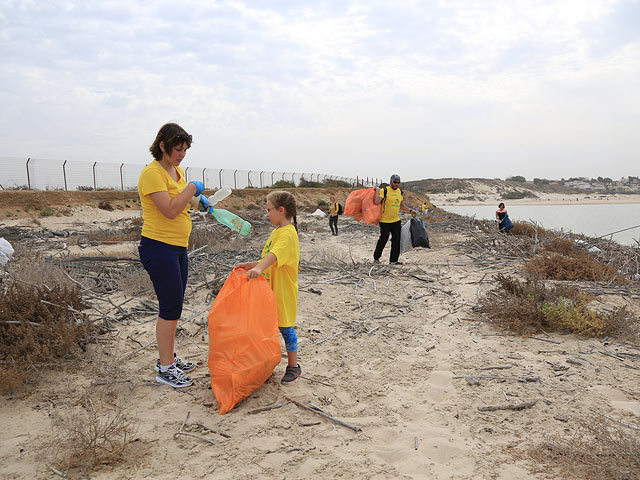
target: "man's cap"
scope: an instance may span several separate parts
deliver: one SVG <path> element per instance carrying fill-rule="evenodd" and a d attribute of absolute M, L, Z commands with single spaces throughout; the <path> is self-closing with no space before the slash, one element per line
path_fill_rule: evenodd
<path fill-rule="evenodd" d="M 390 178 L 390 182 L 394 182 L 395 181 L 400 182 L 401 180 L 399 175 L 395 174 L 392 174 Z"/>

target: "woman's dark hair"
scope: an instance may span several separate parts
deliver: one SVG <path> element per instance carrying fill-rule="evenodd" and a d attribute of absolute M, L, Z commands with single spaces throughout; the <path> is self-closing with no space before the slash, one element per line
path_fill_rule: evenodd
<path fill-rule="evenodd" d="M 505 204 L 501 202 L 500 204 L 499 202 L 498 208 L 504 208 L 505 206 Z"/>
<path fill-rule="evenodd" d="M 187 133 L 182 127 L 175 123 L 167 123 L 161 127 L 153 143 L 149 149 L 154 159 L 160 161 L 163 157 L 163 153 L 159 143 L 164 142 L 164 149 L 167 154 L 171 154 L 173 148 L 187 142 L 188 149 L 191 145 L 192 141 L 192 136 Z"/>
<path fill-rule="evenodd" d="M 267 196 L 267 200 L 276 208 L 285 207 L 285 213 L 287 218 L 291 218 L 297 231 L 297 209 L 295 197 L 291 193 L 284 191 L 272 191 Z"/>

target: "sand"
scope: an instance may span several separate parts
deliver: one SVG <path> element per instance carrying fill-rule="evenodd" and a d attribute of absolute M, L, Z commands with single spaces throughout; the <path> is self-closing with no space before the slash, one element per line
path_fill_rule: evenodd
<path fill-rule="evenodd" d="M 497 273 L 519 273 L 518 263 L 491 269 L 477 267 L 456 245 L 465 239 L 459 234 L 431 232 L 432 249 L 415 249 L 401 256 L 405 266 L 371 265 L 370 275 L 342 277 L 337 266 L 329 274 L 310 268 L 370 261 L 378 234 L 377 228 L 355 229 L 352 220 L 340 217 L 341 235 L 331 237 L 327 219 L 300 217 L 302 257 L 308 267 L 301 270 L 297 326 L 303 377 L 290 386 L 279 384 L 287 362 L 283 359 L 268 381 L 228 414 L 220 416 L 209 385 L 207 363 L 208 337 L 204 324 L 210 304 L 204 291 L 188 291 L 178 351 L 199 364 L 192 376 L 196 385 L 182 392 L 154 384 L 155 349 L 146 348 L 112 370 L 104 369 L 155 339 L 154 315 L 140 316 L 108 333 L 100 345 L 91 345 L 87 365 L 75 363 L 62 371 L 45 370 L 34 386 L 0 401 L 0 477 L 8 479 L 58 478 L 49 467 L 56 462 L 42 446 L 53 437 L 51 414 L 62 411 L 83 391 L 121 407 L 139 426 L 136 439 L 120 464 L 101 466 L 87 477 L 74 469 L 70 478 L 114 479 L 199 479 L 326 478 L 369 479 L 518 479 L 558 478 L 554 473 L 528 461 L 528 451 L 551 437 L 572 435 L 578 421 L 598 413 L 640 426 L 640 371 L 636 365 L 600 353 L 615 353 L 618 344 L 558 334 L 525 338 L 494 328 L 471 311 L 478 298 L 493 287 L 492 276 Z M 122 214 L 85 208 L 68 217 L 39 219 L 42 228 L 106 228 Z M 326 413 L 363 429 L 358 433 L 291 404 L 252 415 L 251 410 L 285 402 L 285 396 L 321 407 Z M 200 428 L 192 431 L 214 441 L 213 445 L 191 436 L 174 437 L 189 411 L 189 424 L 201 424 L 230 438 Z M 638 300 L 603 295 L 596 300 L 602 308 L 626 304 L 638 315 Z M 536 405 L 522 411 L 479 412 L 478 407 L 535 401 Z M 463 377 L 473 375 L 496 375 L 510 378 L 503 382 L 486 379 L 472 386 Z M 91 386 L 101 376 L 127 380 L 110 386 Z M 258 230 L 252 245 L 264 243 L 269 228 Z M 130 298 L 126 290 L 112 294 L 114 303 Z M 568 353 L 589 359 L 578 364 L 567 363 Z M 536 377 L 540 380 L 526 383 L 513 378 Z M 207 271 L 208 279 L 225 272 Z"/>
<path fill-rule="evenodd" d="M 596 193 L 565 194 L 551 193 L 535 193 L 539 198 L 507 199 L 503 199 L 493 191 L 478 195 L 472 200 L 462 198 L 470 196 L 467 194 L 456 193 L 448 194 L 429 194 L 429 198 L 433 204 L 438 206 L 455 205 L 493 205 L 497 206 L 501 201 L 508 205 L 575 205 L 579 204 L 586 205 L 609 204 L 640 204 L 640 195 L 634 194 L 624 195 L 620 194 L 610 195 L 611 194 L 604 195 Z"/>

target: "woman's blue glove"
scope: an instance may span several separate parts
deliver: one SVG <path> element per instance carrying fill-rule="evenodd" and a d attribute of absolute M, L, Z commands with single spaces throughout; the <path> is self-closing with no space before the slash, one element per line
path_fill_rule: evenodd
<path fill-rule="evenodd" d="M 196 187 L 196 192 L 193 197 L 201 195 L 204 189 L 204 185 L 203 182 L 193 180 L 195 181 L 191 181 L 188 183 L 193 183 Z"/>
<path fill-rule="evenodd" d="M 208 199 L 203 195 L 199 196 L 199 201 L 198 210 L 205 213 L 210 206 L 209 203 L 210 203 Z"/>

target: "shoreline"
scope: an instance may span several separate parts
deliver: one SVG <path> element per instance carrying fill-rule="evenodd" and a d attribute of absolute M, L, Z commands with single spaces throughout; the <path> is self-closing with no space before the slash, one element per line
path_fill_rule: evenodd
<path fill-rule="evenodd" d="M 636 194 L 628 195 L 614 195 L 608 196 L 578 195 L 554 194 L 540 194 L 539 198 L 509 199 L 504 199 L 497 195 L 492 195 L 487 198 L 479 200 L 467 200 L 459 199 L 462 194 L 427 194 L 432 204 L 439 207 L 450 206 L 497 206 L 499 202 L 503 202 L 507 205 L 521 205 L 525 206 L 548 205 L 605 205 L 628 204 L 640 204 L 640 195 Z"/>

